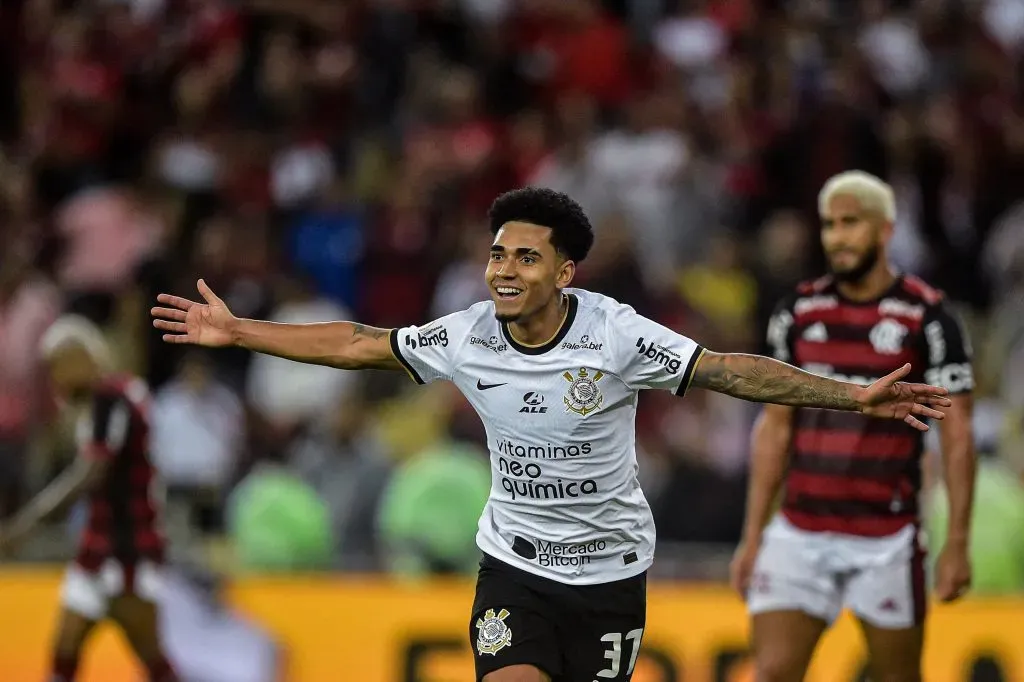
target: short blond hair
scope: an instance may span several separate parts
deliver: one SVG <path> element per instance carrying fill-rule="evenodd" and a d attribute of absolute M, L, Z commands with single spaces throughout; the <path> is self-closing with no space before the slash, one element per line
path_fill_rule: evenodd
<path fill-rule="evenodd" d="M 896 217 L 896 203 L 892 187 L 881 179 L 869 173 L 858 170 L 851 170 L 833 176 L 824 184 L 818 196 L 818 208 L 821 215 L 825 215 L 829 202 L 836 196 L 843 195 L 857 198 L 863 211 L 877 211 L 887 222 L 894 222 Z"/>
<path fill-rule="evenodd" d="M 45 332 L 40 342 L 40 353 L 44 359 L 51 359 L 59 352 L 69 348 L 79 348 L 85 351 L 97 364 L 106 369 L 112 367 L 112 356 L 106 339 L 99 327 L 86 317 L 75 314 L 67 314 L 57 319 Z"/>

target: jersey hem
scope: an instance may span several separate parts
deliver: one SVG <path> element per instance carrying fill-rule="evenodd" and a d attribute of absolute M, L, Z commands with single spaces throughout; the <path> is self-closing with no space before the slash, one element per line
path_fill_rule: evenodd
<path fill-rule="evenodd" d="M 492 544 L 489 549 L 482 546 L 490 543 L 477 541 L 477 545 L 481 552 L 496 560 L 540 578 L 565 585 L 574 586 L 581 586 L 607 584 L 616 582 L 634 577 L 648 570 L 653 563 L 653 558 L 631 564 L 616 572 L 614 576 L 603 577 L 593 576 L 584 576 L 572 577 L 561 573 L 545 571 L 536 565 L 520 557 L 513 552 L 504 553 Z"/>
<path fill-rule="evenodd" d="M 412 380 L 421 385 L 425 385 L 424 381 L 406 358 L 402 354 L 398 341 L 398 329 L 392 329 L 389 334 L 389 343 L 391 351 L 394 356 Z"/>
<path fill-rule="evenodd" d="M 919 515 L 910 515 L 905 519 L 899 519 L 899 525 L 893 523 L 894 530 L 888 530 L 883 533 L 860 533 L 812 527 L 796 519 L 789 513 L 793 510 L 782 506 L 777 513 L 777 517 L 782 519 L 798 531 L 809 534 L 833 536 L 840 538 L 853 539 L 883 539 L 892 537 L 902 532 L 908 527 L 920 528 L 921 523 Z"/>

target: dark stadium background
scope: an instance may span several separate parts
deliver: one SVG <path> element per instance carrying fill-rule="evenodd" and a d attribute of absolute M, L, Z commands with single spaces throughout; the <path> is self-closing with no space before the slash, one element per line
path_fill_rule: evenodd
<path fill-rule="evenodd" d="M 1024 660 L 1010 624 L 1023 621 L 1024 560 L 1024 4 L 1017 0 L 618 0 L 7 0 L 0 7 L 0 512 L 8 513 L 53 477 L 71 454 L 66 431 L 53 423 L 33 350 L 43 328 L 62 311 L 78 312 L 103 325 L 124 368 L 148 378 L 155 396 L 154 456 L 166 479 L 178 611 L 170 610 L 176 650 L 200 667 L 248 660 L 254 672 L 204 672 L 218 682 L 251 680 L 280 664 L 294 680 L 467 680 L 463 622 L 470 586 L 447 574 L 472 571 L 474 496 L 450 517 L 407 501 L 444 494 L 402 476 L 417 457 L 472 473 L 485 466 L 480 422 L 450 386 L 416 390 L 404 376 L 355 375 L 257 360 L 245 352 L 199 353 L 162 345 L 146 313 L 159 290 L 192 296 L 200 274 L 241 315 L 293 321 L 352 319 L 384 327 L 423 322 L 481 299 L 486 207 L 498 192 L 537 183 L 568 192 L 583 204 L 598 231 L 597 248 L 576 283 L 611 295 L 720 351 L 759 351 L 767 316 L 780 294 L 822 268 L 816 233 L 816 193 L 827 176 L 853 167 L 876 173 L 895 185 L 899 216 L 893 258 L 948 293 L 970 323 L 979 380 L 976 428 L 988 492 L 979 495 L 978 596 L 964 605 L 941 610 L 931 637 L 929 680 L 1024 680 Z M 638 427 L 642 480 L 659 524 L 658 587 L 641 676 L 647 680 L 744 678 L 742 604 L 720 587 L 742 518 L 751 405 L 699 391 L 685 400 L 645 394 Z M 76 517 L 38 536 L 0 576 L 0 678 L 41 680 L 61 565 L 73 548 Z M 817 680 L 857 679 L 860 646 L 848 624 L 822 652 Z M 121 647 L 108 637 L 99 645 L 88 680 L 130 679 Z M 279 661 L 242 652 L 270 651 L 262 636 L 281 644 Z M 202 618 L 227 607 L 255 620 Z"/>

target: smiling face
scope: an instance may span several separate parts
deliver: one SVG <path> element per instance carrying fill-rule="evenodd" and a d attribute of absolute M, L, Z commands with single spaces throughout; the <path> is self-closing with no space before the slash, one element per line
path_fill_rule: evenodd
<path fill-rule="evenodd" d="M 495 308 L 495 315 L 500 321 L 511 322 L 522 321 L 529 318 L 553 302 L 557 302 L 562 289 L 570 283 L 575 272 L 575 264 L 556 251 L 550 240 L 551 232 L 549 228 L 522 222 L 508 222 L 499 229 L 492 244 L 485 276 Z"/>
<path fill-rule="evenodd" d="M 830 199 L 822 216 L 821 240 L 831 272 L 839 281 L 856 282 L 862 280 L 875 266 L 881 258 L 891 230 L 891 224 L 876 212 L 863 210 L 858 199 L 849 195 L 837 194 Z"/>

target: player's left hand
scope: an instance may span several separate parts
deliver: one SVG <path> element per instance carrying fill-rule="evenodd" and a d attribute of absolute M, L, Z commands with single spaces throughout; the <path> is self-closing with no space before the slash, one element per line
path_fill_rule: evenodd
<path fill-rule="evenodd" d="M 948 390 L 940 387 L 922 384 L 899 381 L 911 371 L 911 364 L 906 364 L 902 367 L 864 388 L 858 399 L 863 414 L 879 418 L 899 419 L 921 431 L 927 431 L 929 427 L 920 418 L 944 419 L 944 413 L 935 408 L 948 407 L 953 403 L 947 396 Z"/>
<path fill-rule="evenodd" d="M 969 590 L 972 580 L 972 572 L 968 550 L 966 546 L 954 543 L 947 543 L 943 548 L 938 558 L 936 569 L 935 594 L 938 599 L 943 602 L 952 602 L 962 597 Z"/>

